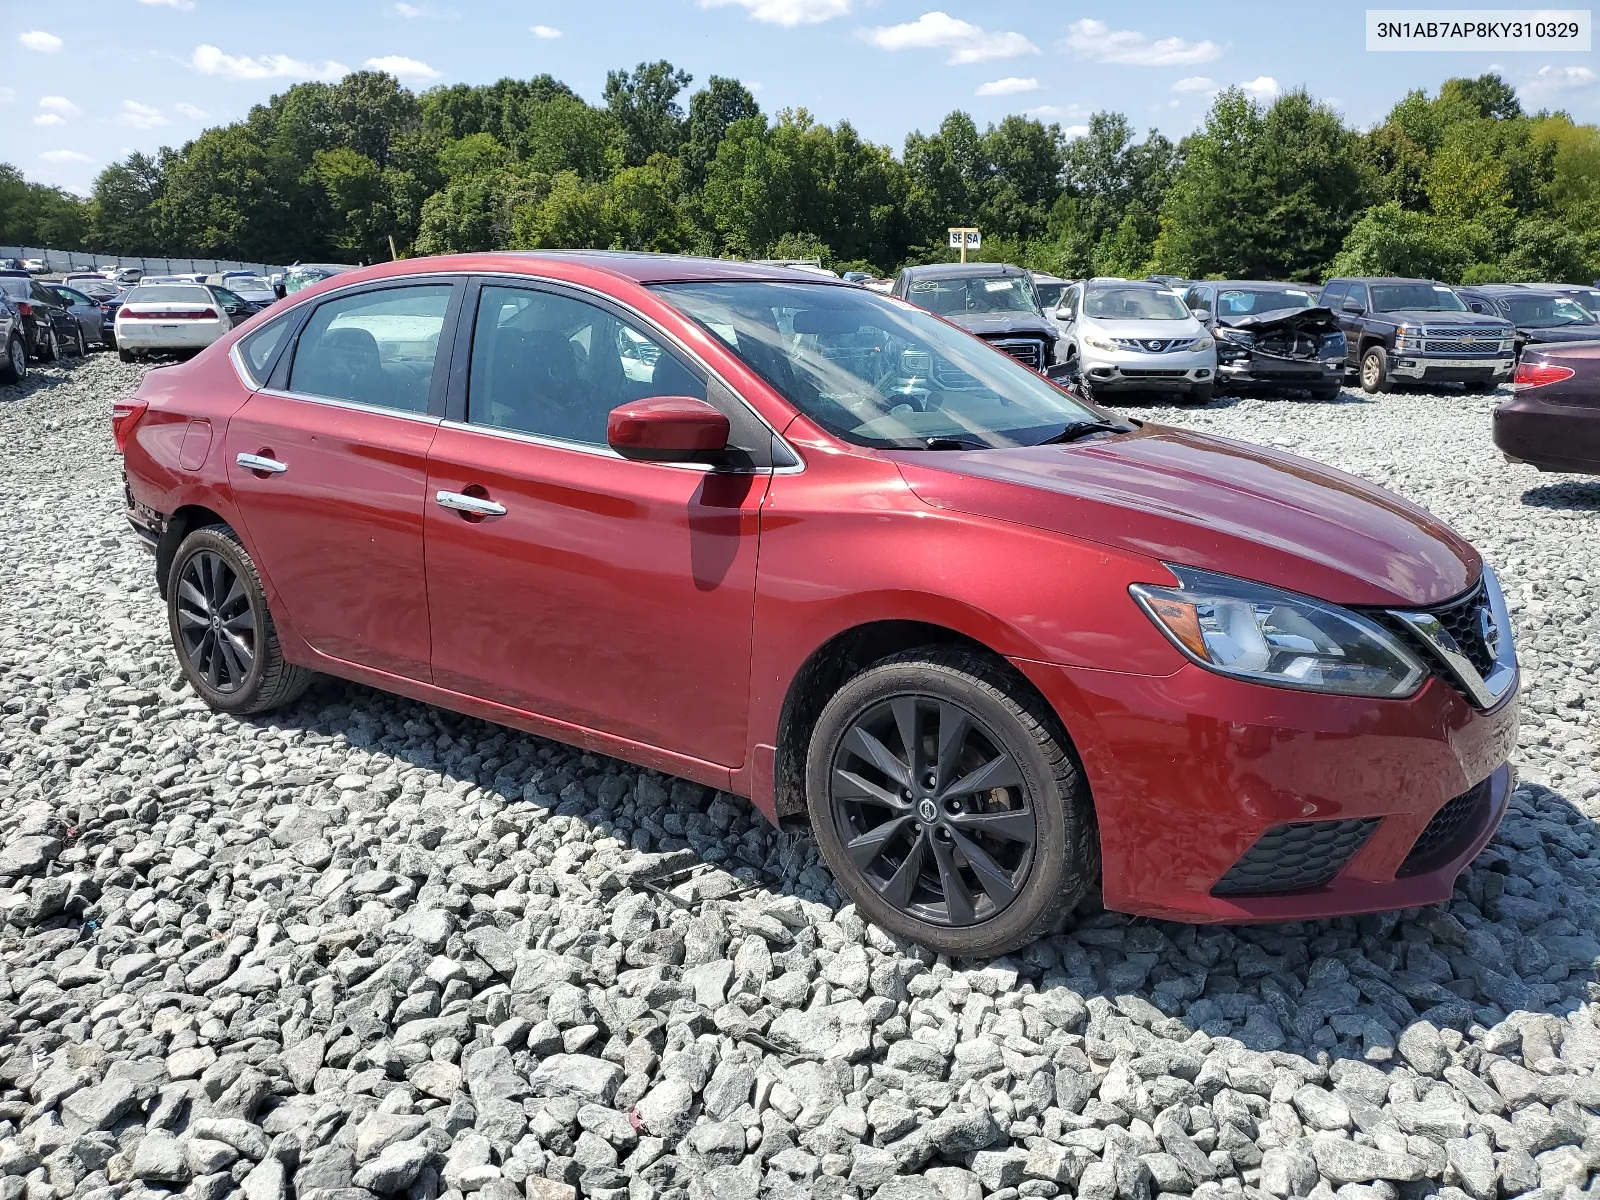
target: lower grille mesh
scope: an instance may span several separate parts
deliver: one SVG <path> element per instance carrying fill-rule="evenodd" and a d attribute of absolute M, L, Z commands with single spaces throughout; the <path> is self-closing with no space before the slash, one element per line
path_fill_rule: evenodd
<path fill-rule="evenodd" d="M 1430 820 L 1397 872 L 1397 877 L 1406 877 L 1427 872 L 1458 853 L 1480 826 L 1483 812 L 1489 801 L 1490 780 L 1486 780 L 1470 790 L 1448 801 Z"/>
<path fill-rule="evenodd" d="M 1252 895 L 1299 891 L 1319 887 L 1331 881 L 1362 846 L 1380 822 L 1377 817 L 1279 825 L 1267 830 L 1212 889 L 1212 895 Z"/>

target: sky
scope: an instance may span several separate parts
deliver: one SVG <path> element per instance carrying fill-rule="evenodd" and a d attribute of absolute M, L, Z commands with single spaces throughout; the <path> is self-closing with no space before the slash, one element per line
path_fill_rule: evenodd
<path fill-rule="evenodd" d="M 300 79 L 331 79 L 362 67 L 387 69 L 412 88 L 551 73 L 594 103 L 600 100 L 607 70 L 664 57 L 702 82 L 712 73 L 740 78 L 767 112 L 803 107 L 825 123 L 847 118 L 863 136 L 899 150 L 912 130 L 932 131 L 951 109 L 965 109 L 982 125 L 1019 112 L 1057 122 L 1073 134 L 1094 110 L 1114 109 L 1175 139 L 1198 127 L 1217 88 L 1237 84 L 1262 100 L 1301 85 L 1360 127 L 1375 123 L 1410 88 L 1434 89 L 1446 78 L 1498 69 L 1517 89 L 1528 109 L 1562 108 L 1584 122 L 1600 119 L 1600 65 L 1590 53 L 1366 52 L 1364 10 L 1349 4 L 1229 3 L 1066 4 L 1016 0 L 563 0 L 78 0 L 69 5 L 27 5 L 7 0 L 8 69 L 0 75 L 0 160 L 16 164 L 28 178 L 86 193 L 99 169 L 133 151 L 180 145 L 211 125 L 232 121 Z"/>

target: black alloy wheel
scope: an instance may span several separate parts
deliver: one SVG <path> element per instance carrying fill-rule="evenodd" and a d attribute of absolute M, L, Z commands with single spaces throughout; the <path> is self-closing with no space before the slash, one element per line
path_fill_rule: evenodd
<path fill-rule="evenodd" d="M 1062 918 L 1094 884 L 1098 866 L 1098 840 L 1093 811 L 1068 740 L 1053 712 L 1006 665 L 963 647 L 929 646 L 885 658 L 847 681 L 819 713 L 807 756 L 807 804 L 823 858 L 864 916 L 882 928 L 942 953 L 971 958 L 1004 953 L 1040 935 Z"/>
<path fill-rule="evenodd" d="M 194 671 L 218 694 L 229 695 L 238 691 L 248 678 L 257 653 L 258 630 L 245 583 L 218 552 L 203 549 L 187 560 L 177 581 L 177 627 L 182 649 Z"/>

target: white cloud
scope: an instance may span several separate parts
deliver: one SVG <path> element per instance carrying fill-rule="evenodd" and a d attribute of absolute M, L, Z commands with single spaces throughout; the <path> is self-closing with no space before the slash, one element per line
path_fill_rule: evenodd
<path fill-rule="evenodd" d="M 60 37 L 42 30 L 34 30 L 20 34 L 18 40 L 23 47 L 29 50 L 41 53 L 52 54 L 62 49 L 64 43 Z"/>
<path fill-rule="evenodd" d="M 1272 100 L 1277 97 L 1281 89 L 1277 81 L 1270 76 L 1262 75 L 1253 80 L 1243 82 L 1238 85 L 1243 91 L 1253 99 L 1264 102 Z"/>
<path fill-rule="evenodd" d="M 207 119 L 209 114 L 204 110 L 185 102 L 179 102 L 173 106 L 179 114 L 192 120 L 198 121 Z"/>
<path fill-rule="evenodd" d="M 214 45 L 202 44 L 195 49 L 191 57 L 191 66 L 200 73 L 236 80 L 260 80 L 278 78 L 336 80 L 349 73 L 349 68 L 333 60 L 326 60 L 319 66 L 279 54 L 255 57 L 227 55 Z"/>
<path fill-rule="evenodd" d="M 1113 30 L 1103 21 L 1087 18 L 1071 23 L 1064 45 L 1079 58 L 1099 62 L 1128 65 L 1155 66 L 1189 65 L 1213 61 L 1221 55 L 1223 48 L 1210 40 L 1191 42 L 1175 36 L 1151 40 L 1141 32 L 1130 30 Z"/>
<path fill-rule="evenodd" d="M 403 81 L 418 82 L 428 82 L 440 77 L 440 72 L 424 62 L 401 55 L 368 58 L 363 65 L 367 68 L 390 74 Z"/>
<path fill-rule="evenodd" d="M 86 163 L 93 161 L 88 155 L 73 150 L 54 150 L 41 153 L 38 157 L 44 161 L 55 164 Z"/>
<path fill-rule="evenodd" d="M 1582 66 L 1554 66 L 1548 65 L 1539 69 L 1532 78 L 1521 85 L 1519 89 L 1531 95 L 1538 95 L 1579 90 L 1591 87 L 1600 79 L 1592 69 Z"/>
<path fill-rule="evenodd" d="M 715 8 L 736 5 L 746 10 L 753 20 L 790 28 L 802 25 L 816 24 L 849 14 L 852 0 L 698 0 L 701 8 Z"/>
<path fill-rule="evenodd" d="M 563 31 L 550 25 L 536 24 L 529 27 L 529 31 L 540 39 L 556 39 L 563 36 Z"/>
<path fill-rule="evenodd" d="M 1214 80 L 1205 76 L 1189 76 L 1176 81 L 1172 86 L 1173 91 L 1182 93 L 1195 92 L 1211 93 L 1217 90 L 1217 86 Z"/>
<path fill-rule="evenodd" d="M 65 119 L 56 113 L 51 112 L 47 112 L 35 116 L 32 120 L 33 124 L 41 126 L 57 126 L 66 124 Z"/>
<path fill-rule="evenodd" d="M 164 126 L 170 123 L 159 108 L 136 101 L 129 99 L 123 101 L 120 113 L 117 118 L 118 123 L 137 129 L 146 130 Z"/>
<path fill-rule="evenodd" d="M 1039 90 L 1040 84 L 1036 78 L 1008 77 L 980 84 L 975 94 L 979 96 L 1002 96 L 1019 94 Z"/>
<path fill-rule="evenodd" d="M 65 97 L 57 96 L 44 96 L 39 99 L 38 106 L 48 112 L 60 114 L 64 116 L 78 115 L 80 111 L 77 106 Z"/>
<path fill-rule="evenodd" d="M 194 0 L 139 0 L 140 3 L 151 6 L 164 6 L 183 11 L 188 11 L 194 9 Z"/>
<path fill-rule="evenodd" d="M 1067 126 L 1063 130 L 1063 134 L 1067 140 L 1075 140 L 1084 136 L 1089 132 L 1089 126 L 1085 124 Z"/>
<path fill-rule="evenodd" d="M 392 10 L 399 16 L 410 19 L 420 18 L 426 15 L 426 10 L 422 7 L 406 3 L 395 3 Z"/>
<path fill-rule="evenodd" d="M 953 17 L 941 11 L 923 13 L 915 22 L 866 30 L 867 39 L 876 47 L 890 51 L 913 49 L 948 49 L 951 53 L 948 62 L 954 66 L 1039 53 L 1039 48 L 1018 32 L 989 32 L 976 25 Z"/>

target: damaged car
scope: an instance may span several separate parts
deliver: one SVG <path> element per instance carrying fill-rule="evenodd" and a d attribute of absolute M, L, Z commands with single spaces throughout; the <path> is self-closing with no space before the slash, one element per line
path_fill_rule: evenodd
<path fill-rule="evenodd" d="M 1308 390 L 1316 400 L 1330 400 L 1338 396 L 1346 369 L 1347 344 L 1334 312 L 1318 305 L 1311 289 L 1297 284 L 1260 281 L 1214 281 L 1191 286 L 1184 297 L 1188 308 L 1217 340 L 1217 386 L 1232 391 L 1287 388 Z"/>

